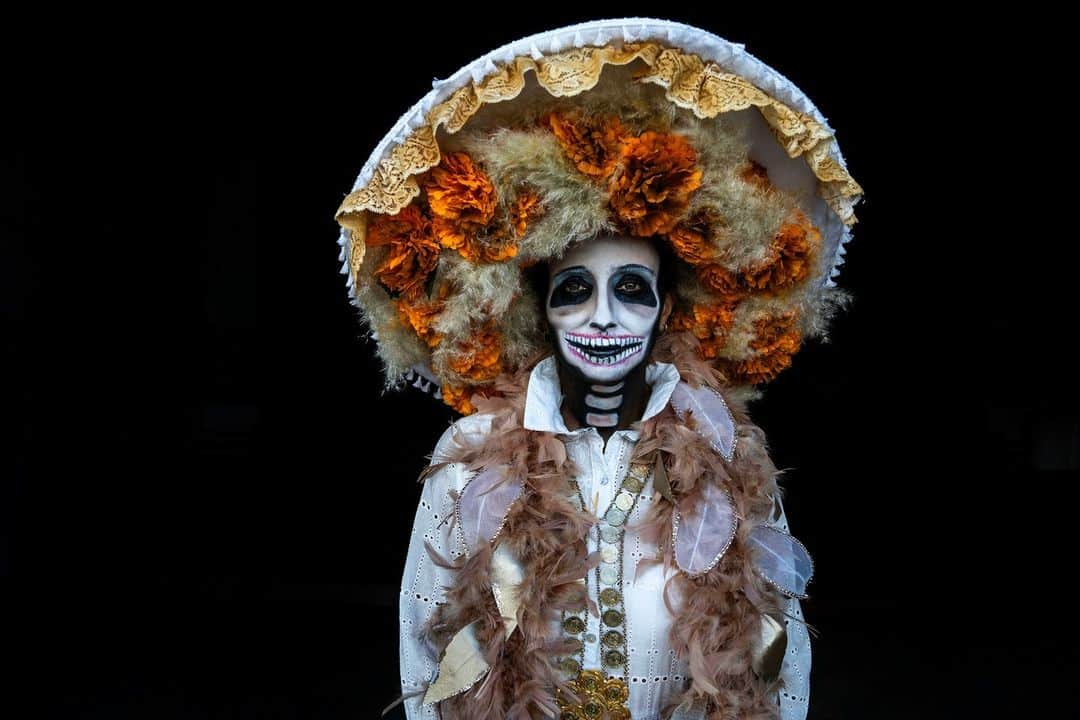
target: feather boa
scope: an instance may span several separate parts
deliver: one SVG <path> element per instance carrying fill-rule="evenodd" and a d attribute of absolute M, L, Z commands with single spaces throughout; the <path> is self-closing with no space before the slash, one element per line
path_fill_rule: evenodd
<path fill-rule="evenodd" d="M 457 443 L 459 455 L 452 459 L 474 470 L 504 464 L 525 481 L 522 500 L 513 506 L 497 542 L 505 542 L 526 568 L 518 619 L 520 631 L 506 637 L 489 579 L 490 545 L 453 563 L 427 548 L 435 563 L 455 569 L 455 580 L 422 633 L 441 652 L 459 629 L 479 619 L 477 635 L 491 669 L 475 686 L 440 703 L 442 718 L 517 720 L 559 716 L 554 699 L 556 687 L 569 691 L 556 664 L 559 656 L 572 652 L 555 623 L 563 610 L 597 609 L 587 595 L 583 578 L 600 562 L 599 553 L 587 554 L 586 536 L 595 519 L 570 503 L 566 481 L 575 470 L 556 434 L 524 430 L 522 423 L 529 370 L 539 357 L 515 376 L 499 378 L 499 397 L 477 400 L 478 411 L 493 416 L 491 431 L 475 445 Z M 780 612 L 782 598 L 752 571 L 747 541 L 750 530 L 770 516 L 778 472 L 769 458 L 763 431 L 750 421 L 740 400 L 724 393 L 734 416 L 738 441 L 733 461 L 727 462 L 669 407 L 643 424 L 633 460 L 639 461 L 659 451 L 664 454 L 674 498 L 683 508 L 700 498 L 706 483 L 720 483 L 730 491 L 739 522 L 736 537 L 718 565 L 695 579 L 677 571 L 664 586 L 664 600 L 673 618 L 670 631 L 671 646 L 688 661 L 691 681 L 686 691 L 660 714 L 667 719 L 678 704 L 705 697 L 709 720 L 770 720 L 778 716 L 776 697 L 780 681 L 762 682 L 751 668 L 752 647 L 764 612 Z M 669 333 L 658 340 L 651 359 L 675 363 L 684 381 L 720 390 L 726 386 L 723 376 L 698 357 L 695 338 L 685 333 Z M 642 560 L 673 567 L 671 503 L 655 502 L 638 529 L 660 549 L 660 558 Z"/>

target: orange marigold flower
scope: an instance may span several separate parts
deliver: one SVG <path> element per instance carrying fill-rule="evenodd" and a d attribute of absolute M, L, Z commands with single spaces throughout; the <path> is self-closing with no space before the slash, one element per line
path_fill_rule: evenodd
<path fill-rule="evenodd" d="M 706 246 L 705 239 L 702 234 L 685 225 L 679 225 L 667 235 L 668 240 L 676 254 L 684 261 L 695 266 L 702 264 L 709 258 L 710 254 Z"/>
<path fill-rule="evenodd" d="M 701 283 L 724 301 L 730 303 L 736 303 L 747 295 L 747 290 L 740 281 L 739 276 L 718 263 L 707 263 L 697 267 L 697 274 Z"/>
<path fill-rule="evenodd" d="M 735 304 L 722 303 L 715 305 L 694 304 L 689 310 L 681 309 L 673 313 L 670 323 L 674 330 L 691 332 L 700 342 L 701 351 L 704 358 L 715 359 L 726 341 L 726 334 L 733 324 Z"/>
<path fill-rule="evenodd" d="M 375 277 L 390 291 L 402 293 L 405 297 L 412 297 L 421 292 L 427 278 L 437 265 L 440 249 L 432 233 L 432 224 L 415 205 L 409 205 L 394 216 L 376 215 L 369 226 L 365 242 L 370 247 L 389 245 L 391 251 L 374 272 Z"/>
<path fill-rule="evenodd" d="M 517 236 L 522 237 L 525 233 L 530 222 L 543 214 L 544 208 L 540 205 L 539 196 L 531 190 L 526 190 L 517 196 L 510 209 L 510 218 Z"/>
<path fill-rule="evenodd" d="M 468 387 L 445 384 L 441 386 L 441 391 L 443 402 L 464 415 L 470 415 L 476 411 L 476 407 L 472 404 L 471 400 L 475 389 Z"/>
<path fill-rule="evenodd" d="M 679 217 L 687 208 L 691 194 L 701 185 L 702 171 L 695 166 L 697 158 L 694 149 L 686 139 L 679 135 L 650 132 L 625 140 L 621 160 L 623 165 L 609 183 L 610 204 L 616 216 L 631 234 L 644 237 L 671 231 L 679 221 Z"/>
<path fill-rule="evenodd" d="M 762 354 L 770 354 L 778 351 L 797 350 L 799 343 L 799 336 L 797 324 L 798 316 L 797 312 L 793 310 L 780 315 L 760 318 L 755 321 L 755 339 L 749 343 L 750 347 Z"/>
<path fill-rule="evenodd" d="M 474 247 L 472 257 L 463 253 L 464 257 L 475 262 L 501 262 L 517 257 L 517 244 L 512 240 L 506 240 L 498 243 L 498 237 L 489 236 L 486 243 L 477 243 Z"/>
<path fill-rule="evenodd" d="M 755 321 L 755 339 L 750 342 L 750 347 L 758 352 L 756 356 L 746 360 L 730 363 L 728 369 L 729 373 L 738 381 L 753 384 L 758 384 L 770 381 L 782 371 L 791 365 L 792 357 L 799 349 L 801 341 L 797 323 L 798 316 L 796 311 L 791 311 L 779 316 L 761 318 Z"/>
<path fill-rule="evenodd" d="M 441 246 L 451 249 L 460 249 L 467 243 L 470 236 L 474 235 L 478 228 L 470 227 L 472 223 L 464 223 L 437 217 L 432 221 L 433 233 L 435 238 Z"/>
<path fill-rule="evenodd" d="M 766 168 L 753 160 L 748 160 L 739 172 L 739 176 L 743 181 L 755 186 L 760 190 L 769 191 L 774 188 L 769 178 Z"/>
<path fill-rule="evenodd" d="M 693 328 L 694 324 L 692 315 L 681 308 L 677 308 L 672 313 L 669 320 L 670 328 L 674 331 L 688 331 Z"/>
<path fill-rule="evenodd" d="M 433 222 L 434 235 L 443 247 L 457 250 L 465 259 L 475 263 L 488 263 L 501 262 L 515 257 L 518 249 L 515 241 L 500 232 L 470 223 L 461 223 L 437 218 Z"/>
<path fill-rule="evenodd" d="M 542 124 L 549 126 L 564 152 L 580 172 L 599 182 L 610 176 L 619 160 L 622 146 L 628 134 L 618 118 L 610 115 L 586 116 L 550 113 L 541 120 Z"/>
<path fill-rule="evenodd" d="M 491 263 L 502 262 L 516 257 L 518 250 L 518 245 L 511 239 L 505 239 L 495 235 L 489 235 L 486 239 L 470 243 L 460 251 L 465 258 L 473 262 L 482 263 Z"/>
<path fill-rule="evenodd" d="M 510 236 L 511 230 L 505 227 L 506 217 L 501 212 L 497 218 L 494 209 L 485 221 L 468 219 L 464 216 L 453 218 L 437 214 L 432 223 L 434 236 L 442 247 L 457 250 L 465 259 L 475 263 L 489 263 L 502 262 L 516 256 L 518 250 L 515 238 Z M 543 211 L 536 194 L 527 191 L 514 200 L 509 209 L 509 220 L 518 236 L 524 233 L 530 220 L 538 216 Z M 429 202 L 432 192 L 429 188 Z M 463 157 L 468 158 L 464 154 L 456 153 Z"/>
<path fill-rule="evenodd" d="M 820 244 L 821 235 L 802 211 L 796 209 L 779 230 L 772 242 L 769 259 L 761 265 L 743 272 L 743 280 L 748 287 L 773 293 L 792 286 L 805 279 L 812 269 L 811 258 L 812 251 Z"/>
<path fill-rule="evenodd" d="M 449 360 L 449 368 L 457 374 L 479 382 L 491 381 L 502 372 L 501 352 L 502 340 L 501 333 L 490 324 L 473 334 L 469 341 L 458 346 L 457 351 Z"/>
<path fill-rule="evenodd" d="M 463 386 L 444 384 L 441 388 L 442 399 L 446 404 L 465 415 L 474 414 L 478 410 L 471 399 L 478 397 L 484 399 L 498 395 L 498 393 L 491 385 Z"/>
<path fill-rule="evenodd" d="M 517 255 L 518 248 L 515 240 L 506 236 L 503 232 L 481 232 L 475 236 L 468 238 L 463 246 L 458 249 L 462 256 L 471 262 L 478 263 L 496 263 L 511 259 Z"/>
<path fill-rule="evenodd" d="M 445 155 L 439 165 L 430 171 L 424 181 L 428 202 L 433 215 L 439 218 L 483 225 L 491 221 L 496 210 L 497 198 L 494 186 L 488 177 L 465 152 L 454 152 Z"/>
<path fill-rule="evenodd" d="M 726 337 L 714 337 L 700 341 L 701 356 L 707 360 L 714 360 L 719 357 L 721 351 L 726 341 Z"/>
<path fill-rule="evenodd" d="M 436 347 L 441 341 L 443 336 L 434 330 L 432 326 L 444 308 L 446 298 L 449 294 L 449 285 L 444 284 L 440 287 L 436 300 L 420 300 L 410 301 L 405 298 L 399 298 L 397 305 L 399 316 L 403 323 L 412 328 L 421 339 L 431 348 Z"/>
<path fill-rule="evenodd" d="M 667 236 L 669 241 L 677 255 L 686 262 L 694 266 L 699 266 L 707 262 L 713 255 L 710 240 L 726 223 L 722 215 L 714 209 L 708 208 L 695 212 L 692 217 L 676 226 Z"/>
<path fill-rule="evenodd" d="M 735 305 L 725 303 L 714 305 L 706 305 L 694 304 L 693 309 L 693 314 L 695 321 L 698 325 L 725 332 L 730 329 L 734 322 L 734 313 Z"/>

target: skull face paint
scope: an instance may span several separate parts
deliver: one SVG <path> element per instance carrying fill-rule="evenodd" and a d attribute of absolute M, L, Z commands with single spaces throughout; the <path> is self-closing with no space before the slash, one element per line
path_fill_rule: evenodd
<path fill-rule="evenodd" d="M 615 384 L 645 360 L 661 308 L 657 287 L 659 256 L 648 240 L 640 238 L 604 236 L 577 245 L 559 261 L 550 266 L 547 317 L 556 335 L 559 353 L 563 362 L 580 372 L 589 382 Z"/>

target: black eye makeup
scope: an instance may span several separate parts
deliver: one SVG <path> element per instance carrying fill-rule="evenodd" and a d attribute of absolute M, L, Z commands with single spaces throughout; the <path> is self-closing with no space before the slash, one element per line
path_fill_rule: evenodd
<path fill-rule="evenodd" d="M 554 308 L 579 304 L 586 302 L 592 295 L 594 287 L 591 277 L 585 269 L 581 267 L 567 268 L 555 276 L 552 281 L 554 286 L 549 303 L 550 307 Z"/>
<path fill-rule="evenodd" d="M 636 271 L 630 271 L 615 275 L 613 279 L 615 297 L 624 303 L 644 305 L 650 307 L 657 307 L 658 299 L 652 289 L 650 281 L 644 274 Z"/>

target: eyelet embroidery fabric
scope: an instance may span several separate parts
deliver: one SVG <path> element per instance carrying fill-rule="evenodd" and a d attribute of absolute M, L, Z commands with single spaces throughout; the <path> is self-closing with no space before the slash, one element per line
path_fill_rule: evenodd
<path fill-rule="evenodd" d="M 428 555 L 424 546 L 425 539 L 446 559 L 455 560 L 465 554 L 464 539 L 452 521 L 456 503 L 450 489 L 460 492 L 471 477 L 460 464 L 452 463 L 431 474 L 423 484 L 407 553 L 399 600 L 399 659 L 402 693 L 416 692 L 435 679 L 438 666 L 437 652 L 420 639 L 420 632 L 433 613 L 437 604 L 444 602 L 452 571 L 436 566 Z M 404 706 L 408 720 L 437 720 L 439 713 L 434 705 L 422 705 L 422 694 L 405 699 Z M 456 425 L 460 433 L 487 432 L 489 425 L 485 416 L 471 416 L 460 419 Z M 432 464 L 445 461 L 452 439 L 453 428 L 447 430 L 437 444 L 432 457 Z"/>
<path fill-rule="evenodd" d="M 795 598 L 788 598 L 785 608 L 785 628 L 788 638 L 788 643 L 781 669 L 781 676 L 784 680 L 784 686 L 780 692 L 779 698 L 782 720 L 803 720 L 808 712 L 811 663 L 811 653 L 810 640 L 799 600 Z M 782 502 L 778 497 L 776 501 L 780 510 L 779 517 L 772 524 L 786 532 L 790 532 Z"/>
<path fill-rule="evenodd" d="M 667 639 L 671 618 L 660 595 L 666 578 L 661 565 L 648 566 L 635 581 L 638 561 L 658 552 L 634 530 L 655 500 L 651 474 L 626 524 L 623 576 L 630 713 L 633 720 L 659 720 L 661 709 L 677 698 L 690 681 L 687 660 L 677 658 Z M 425 538 L 443 556 L 454 560 L 466 552 L 458 533 L 450 529 L 454 503 L 450 490 L 459 493 L 472 475 L 454 462 L 429 475 L 422 488 L 403 575 L 400 602 L 400 661 L 402 693 L 416 692 L 436 677 L 438 655 L 420 640 L 419 633 L 452 582 L 452 571 L 433 565 L 424 548 Z M 616 431 L 606 445 L 594 429 L 582 429 L 562 436 L 569 456 L 583 470 L 578 481 L 587 502 L 599 500 L 593 507 L 606 508 L 616 493 L 638 438 L 632 431 Z M 798 600 L 789 599 L 786 605 L 788 645 L 781 671 L 784 686 L 778 696 L 781 720 L 805 720 L 808 706 L 810 659 L 809 641 Z M 602 668 L 601 621 L 589 614 L 585 636 L 595 636 L 585 647 L 586 668 Z M 421 694 L 403 701 L 408 720 L 436 720 L 440 715 L 435 705 L 421 705 Z M 458 432 L 485 434 L 490 426 L 490 417 L 475 414 L 457 421 Z M 453 441 L 453 428 L 444 433 L 433 454 L 432 463 L 444 462 Z M 589 553 L 597 550 L 596 527 L 588 538 Z M 595 603 L 595 581 L 590 573 L 588 588 Z M 786 517 L 782 511 L 776 526 L 787 530 Z"/>

